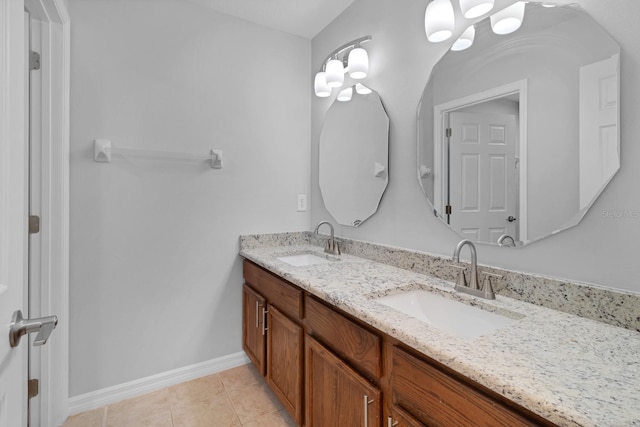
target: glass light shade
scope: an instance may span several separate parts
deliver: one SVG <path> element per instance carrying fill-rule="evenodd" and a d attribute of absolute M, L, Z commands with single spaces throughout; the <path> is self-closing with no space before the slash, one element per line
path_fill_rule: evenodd
<path fill-rule="evenodd" d="M 331 96 L 331 88 L 327 85 L 326 78 L 326 73 L 321 71 L 316 74 L 314 82 L 314 88 L 316 96 L 323 98 Z"/>
<path fill-rule="evenodd" d="M 356 92 L 361 95 L 366 95 L 372 93 L 372 90 L 364 85 L 360 83 L 357 83 L 355 86 Z"/>
<path fill-rule="evenodd" d="M 509 34 L 517 30 L 521 25 L 524 17 L 525 7 L 525 2 L 520 1 L 496 13 L 490 17 L 492 30 L 495 34 L 502 35 Z"/>
<path fill-rule="evenodd" d="M 453 44 L 451 48 L 452 51 L 459 51 L 464 50 L 470 47 L 473 43 L 475 36 L 475 29 L 474 25 L 470 25 Z"/>
<path fill-rule="evenodd" d="M 337 100 L 343 102 L 350 101 L 352 98 L 353 93 L 353 89 L 351 86 L 340 91 L 337 97 Z"/>
<path fill-rule="evenodd" d="M 472 19 L 478 17 L 487 13 L 494 7 L 494 0 L 460 0 L 460 8 L 462 13 L 464 17 L 468 19 Z"/>
<path fill-rule="evenodd" d="M 433 0 L 427 6 L 425 14 L 425 30 L 427 38 L 430 42 L 441 42 L 450 38 L 453 32 L 454 24 L 454 11 L 450 0 Z"/>
<path fill-rule="evenodd" d="M 368 54 L 366 50 L 360 47 L 352 49 L 349 53 L 348 58 L 348 64 L 349 74 L 351 78 L 356 79 L 362 79 L 366 77 L 368 73 L 369 63 L 368 58 Z"/>
<path fill-rule="evenodd" d="M 344 79 L 344 67 L 342 61 L 336 59 L 332 59 L 327 63 L 326 70 L 326 80 L 329 87 L 339 87 L 343 85 Z"/>

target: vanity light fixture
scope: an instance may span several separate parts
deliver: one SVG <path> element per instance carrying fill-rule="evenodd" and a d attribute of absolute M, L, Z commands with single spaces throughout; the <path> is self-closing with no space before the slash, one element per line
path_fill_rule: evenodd
<path fill-rule="evenodd" d="M 340 91 L 337 97 L 337 101 L 343 102 L 347 102 L 351 100 L 352 99 L 353 91 L 353 87 L 349 87 Z"/>
<path fill-rule="evenodd" d="M 494 0 L 460 0 L 460 8 L 462 13 L 465 18 L 470 19 L 476 18 L 485 14 L 489 12 L 494 6 Z"/>
<path fill-rule="evenodd" d="M 425 16 L 425 30 L 428 40 L 435 43 L 448 40 L 453 33 L 455 22 L 454 10 L 450 0 L 431 0 L 426 9 Z M 493 32 L 500 35 L 509 34 L 519 29 L 524 19 L 525 5 L 526 1 L 519 1 L 491 15 L 490 19 Z M 493 9 L 495 0 L 459 0 L 460 9 L 464 17 L 468 19 L 473 19 L 488 13 Z M 473 44 L 475 36 L 475 27 L 472 25 L 467 28 L 453 44 L 451 48 L 452 51 L 460 51 L 468 48 Z M 552 4 L 542 3 L 546 7 L 552 7 Z"/>
<path fill-rule="evenodd" d="M 326 79 L 326 72 L 322 71 L 316 74 L 314 84 L 315 95 L 322 98 L 331 96 L 331 89 L 328 85 Z"/>
<path fill-rule="evenodd" d="M 509 34 L 517 30 L 521 25 L 524 19 L 525 5 L 525 1 L 518 1 L 510 6 L 494 14 L 490 17 L 492 30 L 495 34 L 502 35 Z"/>
<path fill-rule="evenodd" d="M 354 40 L 340 47 L 332 52 L 324 61 L 320 71 L 316 75 L 314 81 L 314 91 L 317 97 L 327 97 L 331 95 L 332 88 L 343 87 L 346 72 L 353 79 L 359 80 L 367 76 L 369 68 L 368 52 L 360 45 L 371 40 L 371 36 L 365 36 Z M 350 87 L 348 91 L 352 94 L 354 88 Z M 342 99 L 347 101 L 352 98 L 349 94 L 349 99 Z"/>
<path fill-rule="evenodd" d="M 453 33 L 455 17 L 453 7 L 450 0 L 432 0 L 427 6 L 425 14 L 425 30 L 427 38 L 430 42 L 440 42 L 448 40 Z"/>
<path fill-rule="evenodd" d="M 475 26 L 471 24 L 461 35 L 453 44 L 451 48 L 452 51 L 459 51 L 464 50 L 470 47 L 473 43 L 475 36 Z"/>
<path fill-rule="evenodd" d="M 372 92 L 372 90 L 366 86 L 361 83 L 357 83 L 355 86 L 355 89 L 358 94 L 363 95 L 371 94 Z"/>
<path fill-rule="evenodd" d="M 329 60 L 326 66 L 326 78 L 327 84 L 330 88 L 339 87 L 343 86 L 344 80 L 344 66 L 342 61 L 336 58 Z"/>
<path fill-rule="evenodd" d="M 368 58 L 368 54 L 366 50 L 359 46 L 350 51 L 348 57 L 348 69 L 350 77 L 354 79 L 362 79 L 366 77 L 368 73 L 368 69 L 369 63 Z"/>

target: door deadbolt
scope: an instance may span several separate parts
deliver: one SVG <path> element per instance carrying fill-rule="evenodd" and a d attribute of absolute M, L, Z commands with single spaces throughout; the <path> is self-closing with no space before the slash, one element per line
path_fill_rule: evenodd
<path fill-rule="evenodd" d="M 12 319 L 10 324 L 9 339 L 11 347 L 16 347 L 20 342 L 22 336 L 29 333 L 38 332 L 38 334 L 34 342 L 34 346 L 44 345 L 47 341 L 53 330 L 57 326 L 58 320 L 56 315 L 31 319 L 24 319 L 21 310 L 17 310 L 12 314 Z"/>

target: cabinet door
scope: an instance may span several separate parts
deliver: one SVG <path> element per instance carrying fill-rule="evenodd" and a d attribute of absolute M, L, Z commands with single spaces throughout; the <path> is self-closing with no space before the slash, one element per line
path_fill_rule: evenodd
<path fill-rule="evenodd" d="M 263 326 L 264 312 L 266 310 L 265 299 L 245 284 L 243 287 L 243 348 L 245 352 L 261 374 L 265 376 L 265 348 L 266 338 Z"/>
<path fill-rule="evenodd" d="M 268 305 L 267 338 L 267 372 L 266 379 L 271 388 L 297 424 L 302 425 L 302 390 L 303 372 L 302 368 L 303 356 L 303 331 L 302 327 L 293 322 L 272 305 Z"/>
<path fill-rule="evenodd" d="M 380 427 L 381 399 L 381 392 L 332 353 L 307 334 L 305 340 L 306 418 L 306 427 L 344 426 L 355 427 Z"/>

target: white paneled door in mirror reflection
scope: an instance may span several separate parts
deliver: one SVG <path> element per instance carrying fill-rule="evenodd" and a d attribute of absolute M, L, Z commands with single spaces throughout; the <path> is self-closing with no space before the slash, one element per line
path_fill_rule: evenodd
<path fill-rule="evenodd" d="M 448 51 L 433 69 L 418 109 L 418 177 L 423 190 L 433 207 L 433 213 L 461 235 L 477 242 L 496 244 L 502 235 L 512 237 L 517 246 L 524 245 L 578 224 L 587 211 L 620 167 L 619 150 L 619 66 L 620 46 L 580 6 L 570 5 L 550 8 L 527 2 L 524 22 L 518 30 L 508 35 L 493 34 L 488 18 L 477 23 L 474 44 L 464 51 Z"/>
<path fill-rule="evenodd" d="M 319 142 L 319 185 L 325 206 L 339 225 L 358 226 L 377 211 L 379 203 L 388 183 L 388 150 L 389 120 L 377 92 L 362 94 L 354 89 L 350 101 L 335 100 L 327 111 Z"/>

